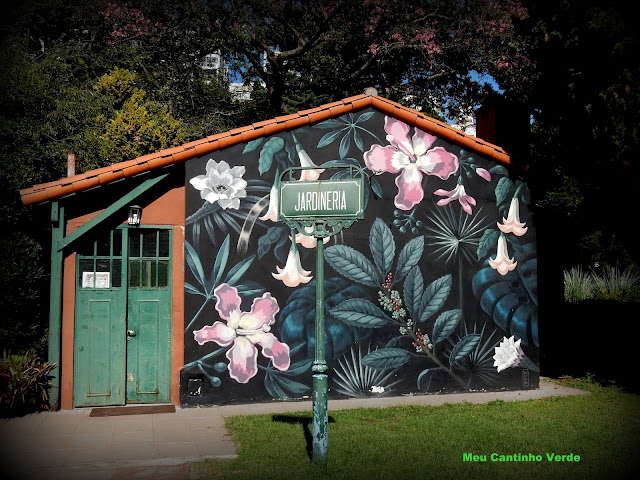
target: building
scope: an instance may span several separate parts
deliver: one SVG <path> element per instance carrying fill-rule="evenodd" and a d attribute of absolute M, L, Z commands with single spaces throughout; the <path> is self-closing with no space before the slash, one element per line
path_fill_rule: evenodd
<path fill-rule="evenodd" d="M 379 96 L 368 89 L 368 93 L 293 114 L 261 122 L 100 169 L 21 190 L 24 205 L 46 205 L 51 209 L 52 247 L 50 361 L 59 363 L 50 397 L 61 409 L 134 403 L 171 403 L 184 406 L 256 402 L 309 396 L 315 337 L 315 237 L 304 236 L 276 220 L 277 178 L 289 167 L 307 167 L 294 173 L 293 181 L 329 181 L 346 176 L 345 164 L 365 174 L 364 218 L 326 240 L 324 272 L 325 346 L 331 396 L 337 397 L 537 388 L 539 375 L 536 244 L 523 168 L 505 150 Z"/>

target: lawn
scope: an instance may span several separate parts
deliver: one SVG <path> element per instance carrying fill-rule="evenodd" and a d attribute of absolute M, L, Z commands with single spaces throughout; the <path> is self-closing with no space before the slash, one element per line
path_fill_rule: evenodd
<path fill-rule="evenodd" d="M 282 415 L 259 415 L 231 417 L 227 421 L 227 428 L 237 445 L 238 458 L 225 460 L 207 460 L 194 465 L 193 472 L 200 478 L 223 479 L 340 479 L 359 480 L 410 478 L 437 479 L 479 478 L 496 479 L 608 479 L 633 478 L 640 465 L 640 396 L 622 391 L 614 386 L 603 386 L 591 381 L 565 380 L 567 385 L 589 390 L 592 394 L 516 402 L 493 401 L 487 404 L 447 404 L 440 406 L 416 406 L 330 411 L 328 464 L 325 469 L 310 462 L 308 452 L 310 412 Z M 532 461 L 492 461 L 491 456 L 533 453 Z M 573 461 L 549 461 L 548 455 L 573 455 Z M 465 461 L 465 454 L 486 455 L 486 461 Z"/>

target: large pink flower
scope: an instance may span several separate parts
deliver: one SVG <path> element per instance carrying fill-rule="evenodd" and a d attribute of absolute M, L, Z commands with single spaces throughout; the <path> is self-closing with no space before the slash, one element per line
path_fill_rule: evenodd
<path fill-rule="evenodd" d="M 257 352 L 256 344 L 261 346 L 263 355 L 272 360 L 274 367 L 280 370 L 287 370 L 290 365 L 289 348 L 287 344 L 279 342 L 270 331 L 272 325 L 279 310 L 278 304 L 268 291 L 260 298 L 255 298 L 250 312 L 240 312 L 241 301 L 236 288 L 223 283 L 214 290 L 214 294 L 217 300 L 215 307 L 221 317 L 226 323 L 218 321 L 210 326 L 206 326 L 194 332 L 194 338 L 200 345 L 212 341 L 224 347 L 234 344 L 225 354 L 230 361 L 228 369 L 231 377 L 240 383 L 246 383 L 257 374 Z"/>
<path fill-rule="evenodd" d="M 390 146 L 383 146 L 375 144 L 364 155 L 364 160 L 367 167 L 376 173 L 400 173 L 396 179 L 398 191 L 394 201 L 397 208 L 404 210 L 410 210 L 423 199 L 424 193 L 422 186 L 423 173 L 429 175 L 436 176 L 444 180 L 458 170 L 459 164 L 457 156 L 448 152 L 442 147 L 431 147 L 437 138 L 421 130 L 416 128 L 411 139 L 409 137 L 410 126 L 405 123 L 387 116 L 385 120 L 385 129 Z"/>

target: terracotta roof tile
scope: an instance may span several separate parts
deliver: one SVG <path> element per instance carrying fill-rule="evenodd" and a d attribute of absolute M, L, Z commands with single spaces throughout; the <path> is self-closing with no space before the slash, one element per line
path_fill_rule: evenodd
<path fill-rule="evenodd" d="M 472 136 L 467 135 L 443 122 L 433 119 L 385 98 L 362 94 L 317 107 L 259 122 L 246 126 L 150 154 L 134 159 L 62 179 L 33 186 L 19 191 L 24 205 L 36 204 L 55 199 L 74 192 L 78 192 L 123 178 L 181 162 L 241 143 L 334 118 L 355 110 L 371 107 L 434 135 L 442 137 L 463 147 L 487 156 L 502 163 L 510 163 L 511 159 L 503 149 Z"/>

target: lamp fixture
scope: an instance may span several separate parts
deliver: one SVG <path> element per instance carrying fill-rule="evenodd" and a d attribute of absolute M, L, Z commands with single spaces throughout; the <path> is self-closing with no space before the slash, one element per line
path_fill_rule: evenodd
<path fill-rule="evenodd" d="M 142 208 L 137 205 L 133 205 L 129 207 L 128 224 L 130 226 L 139 226 L 140 224 L 142 212 Z"/>

